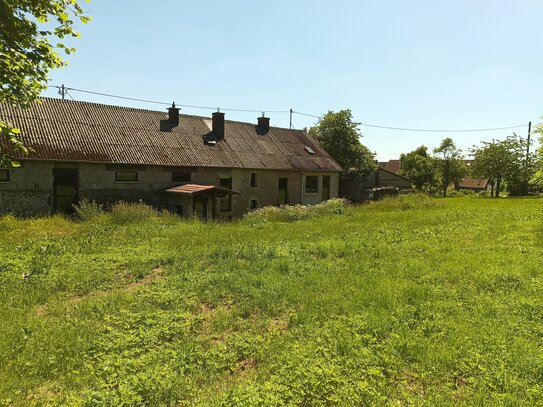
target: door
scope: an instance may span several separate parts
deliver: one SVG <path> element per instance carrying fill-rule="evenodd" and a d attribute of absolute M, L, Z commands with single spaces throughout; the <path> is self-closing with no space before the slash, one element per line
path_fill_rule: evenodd
<path fill-rule="evenodd" d="M 279 178 L 278 181 L 278 204 L 282 205 L 283 204 L 288 204 L 288 178 Z"/>
<path fill-rule="evenodd" d="M 330 176 L 323 176 L 322 198 L 322 201 L 325 201 L 330 199 Z"/>
<path fill-rule="evenodd" d="M 203 197 L 195 196 L 193 202 L 193 213 L 195 217 L 198 217 L 204 220 L 208 220 L 208 199 L 207 197 Z"/>
<path fill-rule="evenodd" d="M 72 206 L 79 202 L 78 193 L 78 170 L 74 169 L 54 168 L 53 173 L 54 178 L 53 185 L 53 213 L 63 213 L 70 214 L 74 213 L 74 207 Z"/>

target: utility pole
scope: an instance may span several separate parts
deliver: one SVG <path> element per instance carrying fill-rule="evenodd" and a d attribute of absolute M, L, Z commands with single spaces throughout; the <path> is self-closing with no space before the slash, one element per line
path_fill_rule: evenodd
<path fill-rule="evenodd" d="M 61 96 L 62 100 L 64 100 L 67 92 L 67 87 L 66 89 L 63 83 L 60 88 L 59 86 L 59 92 L 58 92 Z"/>
<path fill-rule="evenodd" d="M 290 129 L 294 128 L 293 127 L 292 120 L 293 114 L 293 110 L 294 109 L 290 108 Z"/>
<path fill-rule="evenodd" d="M 528 165 L 529 157 L 530 146 L 531 130 L 531 120 L 528 125 L 528 132 L 527 143 L 526 160 L 526 165 Z"/>

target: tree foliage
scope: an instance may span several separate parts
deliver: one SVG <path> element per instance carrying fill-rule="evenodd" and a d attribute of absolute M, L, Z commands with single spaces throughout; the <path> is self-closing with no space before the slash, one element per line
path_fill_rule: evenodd
<path fill-rule="evenodd" d="M 534 174 L 530 182 L 535 187 L 540 190 L 543 189 L 543 123 L 539 123 L 535 128 L 534 133 L 539 135 L 539 141 L 540 145 L 535 155 L 533 163 L 534 169 Z"/>
<path fill-rule="evenodd" d="M 375 154 L 360 142 L 361 134 L 358 128 L 360 124 L 353 121 L 351 110 L 346 109 L 336 112 L 329 111 L 321 118 L 315 126 L 309 129 L 309 134 L 313 136 L 318 142 L 334 159 L 344 170 L 343 177 L 353 177 L 357 176 L 362 177 L 370 174 L 377 170 L 377 165 L 375 159 Z"/>
<path fill-rule="evenodd" d="M 63 67 L 66 63 L 56 50 L 62 50 L 66 54 L 73 53 L 74 49 L 66 45 L 66 38 L 80 36 L 74 27 L 74 19 L 86 23 L 91 19 L 85 15 L 77 0 L 0 0 L 0 44 L 1 48 L 0 69 L 0 102 L 6 102 L 18 106 L 25 107 L 32 103 L 47 86 L 48 73 L 53 69 Z M 0 165 L 9 165 L 12 161 L 6 154 L 10 151 L 27 151 L 18 138 L 19 132 L 8 123 L 0 120 Z"/>
<path fill-rule="evenodd" d="M 415 188 L 420 191 L 425 190 L 431 191 L 432 187 L 437 183 L 439 176 L 437 170 L 437 163 L 434 157 L 429 154 L 426 146 L 421 146 L 414 150 L 400 156 L 401 168 L 398 174 L 405 176 L 413 181 Z"/>
<path fill-rule="evenodd" d="M 474 176 L 484 178 L 488 178 L 493 187 L 495 186 L 494 196 L 499 197 L 502 187 L 502 182 L 506 181 L 511 195 L 525 195 L 527 191 L 528 182 L 533 171 L 530 159 L 526 162 L 526 156 L 527 140 L 514 134 L 503 140 L 493 140 L 490 142 L 481 142 L 482 146 L 472 148 L 472 153 L 474 157 L 474 161 L 471 167 L 471 171 Z"/>
<path fill-rule="evenodd" d="M 451 138 L 446 138 L 441 142 L 440 146 L 434 149 L 434 154 L 437 161 L 437 167 L 439 172 L 441 188 L 443 192 L 443 196 L 446 196 L 447 190 L 451 183 L 458 184 L 467 173 L 467 168 L 463 161 L 462 150 L 459 149 Z"/>

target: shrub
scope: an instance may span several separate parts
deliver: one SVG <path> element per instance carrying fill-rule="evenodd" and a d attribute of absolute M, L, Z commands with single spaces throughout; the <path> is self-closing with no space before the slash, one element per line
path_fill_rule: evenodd
<path fill-rule="evenodd" d="M 491 191 L 486 189 L 481 191 L 480 191 L 476 193 L 476 196 L 479 197 L 490 197 Z"/>
<path fill-rule="evenodd" d="M 158 212 L 152 207 L 141 202 L 137 203 L 130 203 L 121 201 L 112 206 L 111 211 L 111 217 L 112 223 L 119 224 L 123 224 L 135 222 L 139 222 L 157 216 Z"/>
<path fill-rule="evenodd" d="M 347 213 L 349 205 L 347 200 L 336 198 L 314 205 L 285 205 L 278 207 L 269 206 L 258 209 L 245 215 L 244 220 L 250 223 L 274 222 L 292 222 L 309 219 L 316 217 L 335 215 L 342 215 Z"/>
<path fill-rule="evenodd" d="M 9 214 L 4 216 L 0 217 L 0 232 L 5 232 L 10 231 L 16 228 L 16 222 L 17 220 L 13 215 Z"/>
<path fill-rule="evenodd" d="M 470 196 L 471 197 L 476 196 L 476 192 L 472 190 L 466 189 L 454 190 L 454 189 L 449 192 L 448 196 L 452 197 L 456 197 L 460 196 L 461 197 L 466 196 Z"/>
<path fill-rule="evenodd" d="M 83 200 L 77 205 L 73 205 L 76 215 L 80 220 L 85 221 L 91 220 L 103 214 L 104 210 L 103 205 L 99 204 L 94 201 Z"/>

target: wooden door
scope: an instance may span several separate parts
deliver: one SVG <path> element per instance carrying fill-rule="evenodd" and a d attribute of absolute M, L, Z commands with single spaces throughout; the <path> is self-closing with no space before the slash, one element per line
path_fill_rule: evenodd
<path fill-rule="evenodd" d="M 65 213 L 70 214 L 74 213 L 74 208 L 73 206 L 79 202 L 79 197 L 78 170 L 74 169 L 54 168 L 53 173 L 54 178 L 53 185 L 53 213 Z"/>
<path fill-rule="evenodd" d="M 278 204 L 280 205 L 284 204 L 288 204 L 288 178 L 279 178 L 278 181 Z"/>

